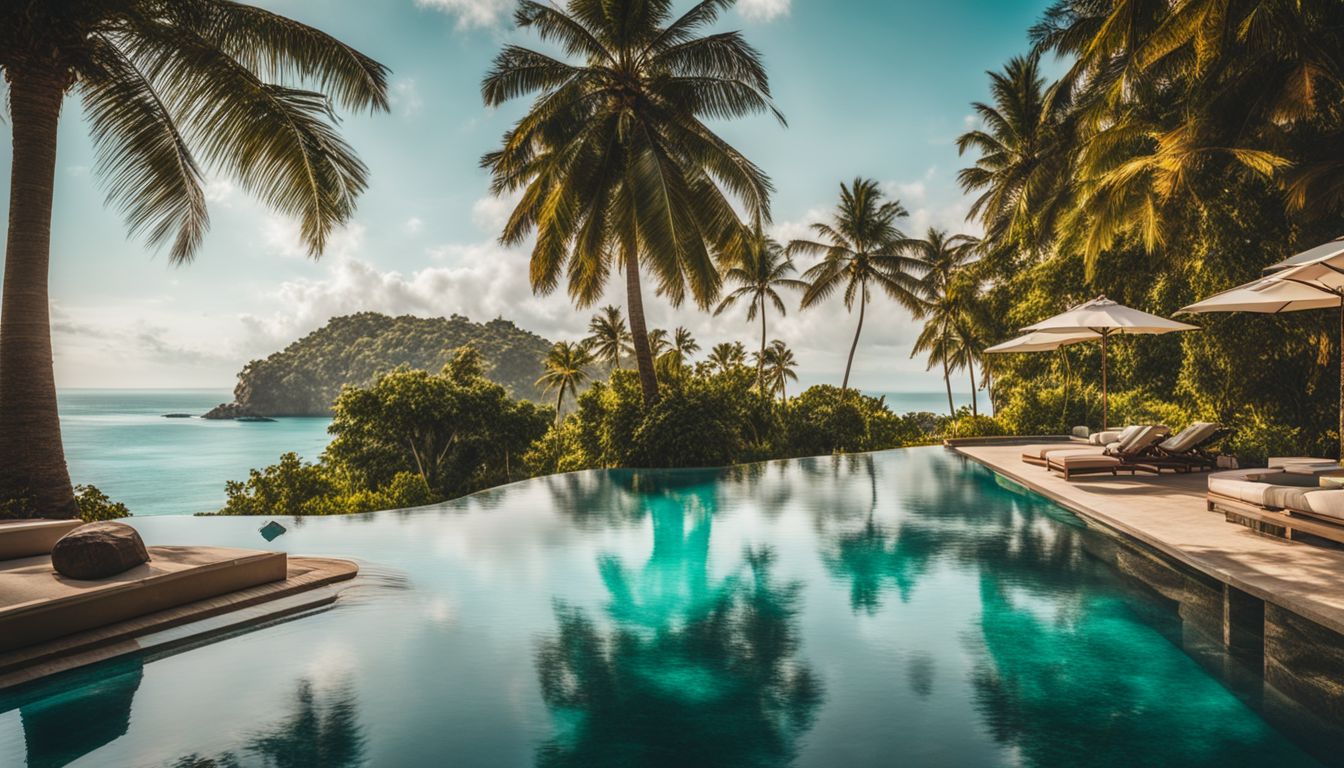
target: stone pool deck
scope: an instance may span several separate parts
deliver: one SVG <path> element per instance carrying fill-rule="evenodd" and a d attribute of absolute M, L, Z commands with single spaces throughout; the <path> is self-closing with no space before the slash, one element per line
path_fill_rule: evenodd
<path fill-rule="evenodd" d="M 1206 510 L 1207 473 L 1122 476 L 1092 475 L 1066 480 L 1042 467 L 1025 464 L 1020 457 L 1024 451 L 1060 441 L 1017 441 L 949 441 L 947 447 L 1050 499 L 1079 515 L 1125 534 L 1179 562 L 1250 595 L 1344 635 L 1344 551 L 1267 537 L 1226 521 L 1223 514 Z"/>

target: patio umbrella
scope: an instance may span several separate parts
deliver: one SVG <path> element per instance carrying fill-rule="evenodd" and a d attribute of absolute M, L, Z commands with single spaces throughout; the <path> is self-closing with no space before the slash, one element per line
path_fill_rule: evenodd
<path fill-rule="evenodd" d="M 1109 337 L 1120 334 L 1163 334 L 1176 331 L 1197 330 L 1195 326 L 1167 319 L 1119 304 L 1102 296 L 1077 306 L 1059 315 L 1023 328 L 1034 339 L 1041 338 L 1040 343 L 1048 343 L 1050 334 L 1073 337 L 1071 341 L 1061 341 L 1059 345 L 1095 338 L 1100 339 L 1102 356 L 1103 430 L 1108 427 L 1108 392 L 1107 347 Z M 1018 351 L 1027 351 L 1020 346 Z"/>
<path fill-rule="evenodd" d="M 1087 341 L 1099 339 L 1101 335 L 1088 331 L 1075 334 L 1040 332 L 1033 332 L 987 348 L 983 351 L 987 353 L 1016 353 L 1046 351 L 1053 351 L 1065 345 L 1082 341 Z"/>
<path fill-rule="evenodd" d="M 1340 308 L 1341 336 L 1344 340 L 1344 259 L 1344 239 L 1337 239 L 1321 245 L 1266 268 L 1264 277 L 1220 293 L 1180 309 L 1184 313 L 1223 312 L 1239 311 L 1272 314 L 1313 309 Z M 1341 385 L 1340 424 L 1341 447 L 1344 451 L 1344 358 L 1341 362 Z"/>

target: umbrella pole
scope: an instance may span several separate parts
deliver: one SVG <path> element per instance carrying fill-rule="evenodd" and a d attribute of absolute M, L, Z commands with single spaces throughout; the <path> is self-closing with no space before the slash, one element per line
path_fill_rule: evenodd
<path fill-rule="evenodd" d="M 1101 343 L 1102 369 L 1101 367 L 1103 394 L 1103 409 L 1102 432 L 1108 428 L 1108 395 L 1107 372 L 1107 345 L 1109 330 L 1102 330 Z M 1344 378 L 1344 370 L 1340 375 Z"/>

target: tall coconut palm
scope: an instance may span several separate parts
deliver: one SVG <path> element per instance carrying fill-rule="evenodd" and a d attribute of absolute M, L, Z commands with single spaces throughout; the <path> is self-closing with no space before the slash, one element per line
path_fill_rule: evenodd
<path fill-rule="evenodd" d="M 349 110 L 387 109 L 386 70 L 382 65 L 322 32 L 266 10 L 223 0 L 83 0 L 57 3 L 11 2 L 0 4 L 0 68 L 8 85 L 13 152 L 0 340 L 0 501 L 21 499 L 40 516 L 74 516 L 76 507 L 62 449 L 52 366 L 48 302 L 50 238 L 59 116 L 67 94 L 80 96 L 110 203 L 124 212 L 129 230 L 157 246 L 167 244 L 171 263 L 187 263 L 198 251 L 209 224 L 202 178 L 207 168 L 232 176 L 274 210 L 298 218 L 310 255 L 320 255 L 333 229 L 351 218 L 356 198 L 366 185 L 367 170 L 337 132 L 328 93 Z"/>
<path fill-rule="evenodd" d="M 989 72 L 993 104 L 974 102 L 973 108 L 984 126 L 963 133 L 957 140 L 959 153 L 977 152 L 973 165 L 958 172 L 959 185 L 968 193 L 979 193 L 970 208 L 968 218 L 979 219 L 985 226 L 985 239 L 995 246 L 1013 246 L 1040 257 L 1054 235 L 1054 222 L 1068 187 L 1068 152 L 1059 151 L 1060 120 L 1036 56 L 1012 58 L 1001 72 Z"/>
<path fill-rule="evenodd" d="M 621 360 L 632 352 L 631 336 L 620 308 L 610 305 L 605 307 L 591 319 L 588 328 L 590 335 L 587 340 L 596 360 L 609 364 L 609 371 L 614 372 L 620 365 Z"/>
<path fill-rule="evenodd" d="M 771 342 L 762 353 L 753 353 L 753 357 L 757 358 L 757 365 L 764 370 L 765 392 L 772 396 L 777 395 L 783 400 L 787 400 L 786 382 L 799 380 L 796 373 L 797 362 L 793 352 L 780 340 L 776 339 Z"/>
<path fill-rule="evenodd" d="M 564 396 L 567 391 L 576 398 L 578 388 L 589 380 L 589 368 L 594 364 L 595 359 L 587 344 L 580 342 L 562 342 L 554 343 L 542 362 L 544 373 L 535 383 L 545 392 L 556 391 L 556 410 L 555 423 L 560 424 Z"/>
<path fill-rule="evenodd" d="M 688 296 L 706 310 L 717 298 L 721 278 L 713 255 L 743 235 L 730 197 L 735 197 L 749 213 L 767 219 L 770 183 L 765 173 L 713 132 L 704 122 L 770 112 L 783 119 L 771 104 L 768 79 L 759 55 L 738 32 L 703 33 L 736 0 L 705 0 L 673 20 L 669 0 L 568 0 L 564 7 L 522 0 L 514 16 L 518 26 L 563 49 L 573 62 L 515 45 L 504 46 L 482 84 L 483 100 L 492 107 L 526 94 L 538 94 L 529 112 L 503 136 L 502 148 L 483 157 L 496 194 L 522 193 L 501 235 L 501 243 L 518 244 L 535 231 L 529 274 L 534 292 L 549 294 L 567 277 L 569 295 L 581 307 L 598 300 L 612 271 L 624 271 L 635 355 L 646 405 L 657 399 L 657 381 L 646 331 L 640 270 L 652 271 L 659 292 L 676 307 Z"/>
<path fill-rule="evenodd" d="M 964 269 L 973 257 L 973 247 L 979 242 L 966 235 L 949 236 L 946 231 L 930 228 L 924 238 L 907 241 L 907 247 L 924 272 L 920 280 L 919 291 L 921 303 L 919 314 L 925 321 L 911 354 L 928 353 L 929 368 L 941 363 L 950 414 L 955 412 L 950 381 L 950 372 L 965 355 L 958 352 L 959 327 L 963 322 L 967 299 L 973 296 L 972 292 L 959 289 L 959 282 L 964 283 Z M 974 401 L 974 382 L 971 387 Z"/>
<path fill-rule="evenodd" d="M 896 220 L 909 215 L 898 200 L 886 200 L 877 182 L 856 177 L 851 185 L 841 184 L 841 196 L 831 224 L 816 222 L 810 228 L 823 241 L 793 240 L 784 253 L 820 256 L 822 260 L 802 274 L 806 285 L 800 305 L 805 309 L 822 302 L 843 287 L 844 306 L 851 312 L 856 301 L 859 308 L 857 327 L 848 356 L 841 389 L 846 389 L 863 325 L 865 310 L 875 286 L 912 312 L 920 311 L 919 282 L 914 272 L 920 265 L 902 252 L 904 236 L 896 226 Z"/>
<path fill-rule="evenodd" d="M 707 361 L 711 367 L 721 373 L 725 373 L 746 362 L 747 354 L 745 346 L 740 342 L 722 342 L 714 346 L 707 357 Z"/>
<path fill-rule="evenodd" d="M 760 315 L 760 353 L 757 360 L 763 360 L 767 339 L 767 319 L 768 305 L 772 304 L 782 316 L 786 314 L 786 306 L 778 292 L 782 288 L 805 290 L 807 286 L 804 282 L 792 278 L 795 268 L 793 261 L 784 254 L 782 246 L 764 232 L 760 221 L 756 221 L 750 234 L 742 240 L 742 246 L 733 260 L 733 265 L 724 274 L 725 281 L 738 286 L 724 297 L 713 312 L 717 316 L 740 300 L 748 300 L 747 321 L 751 322 Z M 757 386 L 762 386 L 762 367 L 757 366 Z"/>
<path fill-rule="evenodd" d="M 664 329 L 659 328 L 648 331 L 647 336 L 649 349 L 652 356 L 656 359 L 661 357 L 671 349 L 672 344 L 668 332 Z"/>
<path fill-rule="evenodd" d="M 690 331 L 684 327 L 678 326 L 674 332 L 669 352 L 674 355 L 679 364 L 685 364 L 690 357 L 700 350 L 700 345 L 694 338 Z"/>

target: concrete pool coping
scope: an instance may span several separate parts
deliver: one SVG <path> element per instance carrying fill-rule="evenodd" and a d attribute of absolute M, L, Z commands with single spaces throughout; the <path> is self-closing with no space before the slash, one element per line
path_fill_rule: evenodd
<path fill-rule="evenodd" d="M 355 562 L 333 558 L 300 556 L 286 558 L 285 578 L 244 588 L 32 645 L 0 654 L 0 691 L 74 669 L 129 654 L 199 642 L 326 606 L 335 601 L 341 590 L 337 584 L 354 579 L 360 569 Z"/>
<path fill-rule="evenodd" d="M 1024 463 L 1020 455 L 1032 445 L 1050 445 L 1068 440 L 1064 437 L 946 440 L 945 447 L 984 466 L 995 473 L 1045 497 L 1080 516 L 1131 537 L 1173 559 L 1237 589 L 1344 635 L 1344 551 L 1259 535 L 1245 527 L 1227 522 L 1223 514 L 1209 511 L 1206 504 L 1207 473 L 1120 476 L 1102 475 L 1080 476 L 1068 481 L 1045 468 Z"/>

